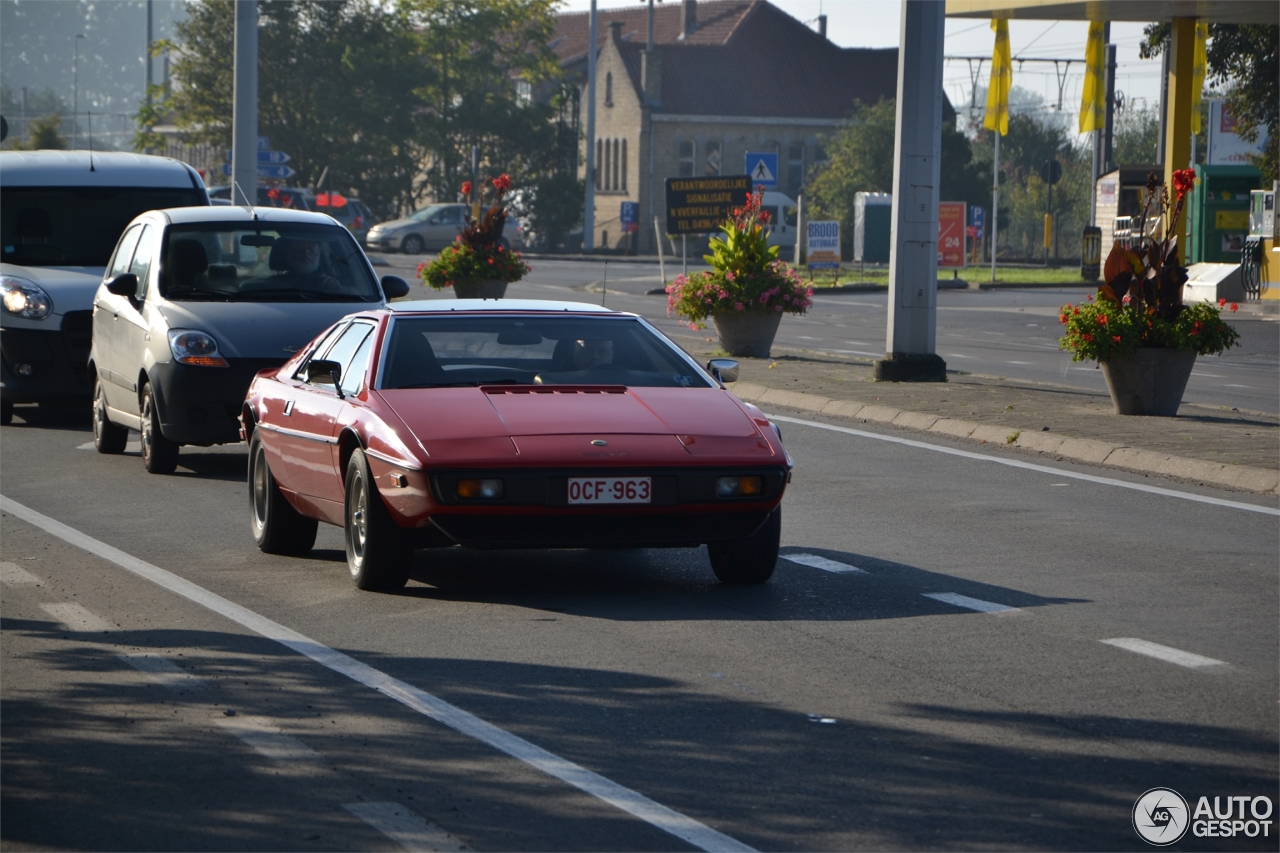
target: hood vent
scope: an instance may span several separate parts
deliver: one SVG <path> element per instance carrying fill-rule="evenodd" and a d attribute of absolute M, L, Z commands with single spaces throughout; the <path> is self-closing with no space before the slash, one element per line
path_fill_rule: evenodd
<path fill-rule="evenodd" d="M 627 388 L 623 386 L 566 386 L 481 386 L 482 392 L 491 395 L 549 395 L 610 394 L 623 395 L 627 393 Z"/>

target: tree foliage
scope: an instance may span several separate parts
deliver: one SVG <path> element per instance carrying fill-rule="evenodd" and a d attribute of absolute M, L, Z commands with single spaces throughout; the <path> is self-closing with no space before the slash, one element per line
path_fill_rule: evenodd
<path fill-rule="evenodd" d="M 1211 24 L 1208 31 L 1206 80 L 1225 89 L 1225 105 L 1238 122 L 1237 133 L 1248 142 L 1256 141 L 1265 130 L 1271 140 L 1265 152 L 1253 160 L 1268 183 L 1280 177 L 1280 24 Z M 1144 28 L 1144 41 L 1138 50 L 1142 58 L 1158 57 L 1168 47 L 1171 26 L 1167 23 L 1155 23 Z"/>
<path fill-rule="evenodd" d="M 67 149 L 69 145 L 68 141 L 61 133 L 61 125 L 70 113 L 65 102 L 50 87 L 37 92 L 29 92 L 24 110 L 20 93 L 6 84 L 0 88 L 0 111 L 9 123 L 9 136 L 5 141 L 5 148 L 14 150 Z M 25 114 L 26 118 L 25 128 L 18 120 Z"/>

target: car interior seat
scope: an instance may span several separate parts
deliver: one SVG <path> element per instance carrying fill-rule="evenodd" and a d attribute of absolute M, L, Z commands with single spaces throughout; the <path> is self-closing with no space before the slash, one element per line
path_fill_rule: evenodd
<path fill-rule="evenodd" d="M 406 329 L 396 334 L 382 381 L 382 388 L 398 388 L 419 385 L 442 383 L 446 381 L 445 373 L 436 356 L 428 339 L 419 332 Z"/>
<path fill-rule="evenodd" d="M 174 288 L 187 288 L 198 287 L 202 282 L 202 277 L 209 267 L 207 253 L 204 246 L 198 241 L 193 239 L 176 239 L 170 245 L 167 269 L 169 287 Z"/>

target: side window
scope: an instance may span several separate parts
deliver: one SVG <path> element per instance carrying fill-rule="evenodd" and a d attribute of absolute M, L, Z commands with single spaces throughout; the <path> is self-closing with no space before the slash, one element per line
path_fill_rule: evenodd
<path fill-rule="evenodd" d="M 119 242 L 111 263 L 107 276 L 108 280 L 128 271 L 139 236 L 142 230 L 141 226 L 134 226 L 127 231 Z"/>
<path fill-rule="evenodd" d="M 371 324 L 363 322 L 354 322 L 347 328 L 324 356 L 324 359 L 336 362 L 342 366 L 341 376 L 344 384 L 344 394 L 348 378 L 348 367 L 360 346 L 369 335 L 373 328 Z M 360 380 L 355 378 L 354 382 L 359 385 Z"/>
<path fill-rule="evenodd" d="M 444 209 L 442 222 L 446 224 L 458 224 L 462 222 L 462 215 L 463 211 L 461 208 L 452 207 Z"/>
<path fill-rule="evenodd" d="M 347 368 L 343 371 L 341 386 L 344 394 L 349 395 L 357 394 L 363 387 L 374 339 L 374 334 L 367 334 L 364 338 Z"/>
<path fill-rule="evenodd" d="M 693 141 L 689 140 L 685 140 L 678 143 L 678 156 L 679 162 L 678 177 L 694 177 L 695 146 Z"/>
<path fill-rule="evenodd" d="M 138 276 L 138 288 L 134 298 L 141 302 L 145 297 L 147 289 L 147 279 L 152 260 L 155 254 L 156 230 L 149 225 L 144 225 L 129 271 Z"/>
<path fill-rule="evenodd" d="M 344 323 L 340 322 L 333 327 L 324 337 L 312 351 L 311 355 L 306 359 L 293 378 L 301 380 L 305 377 L 306 364 L 313 358 L 324 358 L 324 354 L 345 327 Z"/>

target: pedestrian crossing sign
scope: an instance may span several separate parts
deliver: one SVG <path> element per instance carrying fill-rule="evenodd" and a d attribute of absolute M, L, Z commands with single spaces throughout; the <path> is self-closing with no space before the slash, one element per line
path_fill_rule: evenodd
<path fill-rule="evenodd" d="M 747 152 L 745 158 L 745 172 L 752 180 L 753 186 L 771 189 L 777 187 L 778 163 L 778 154 L 774 152 Z"/>

